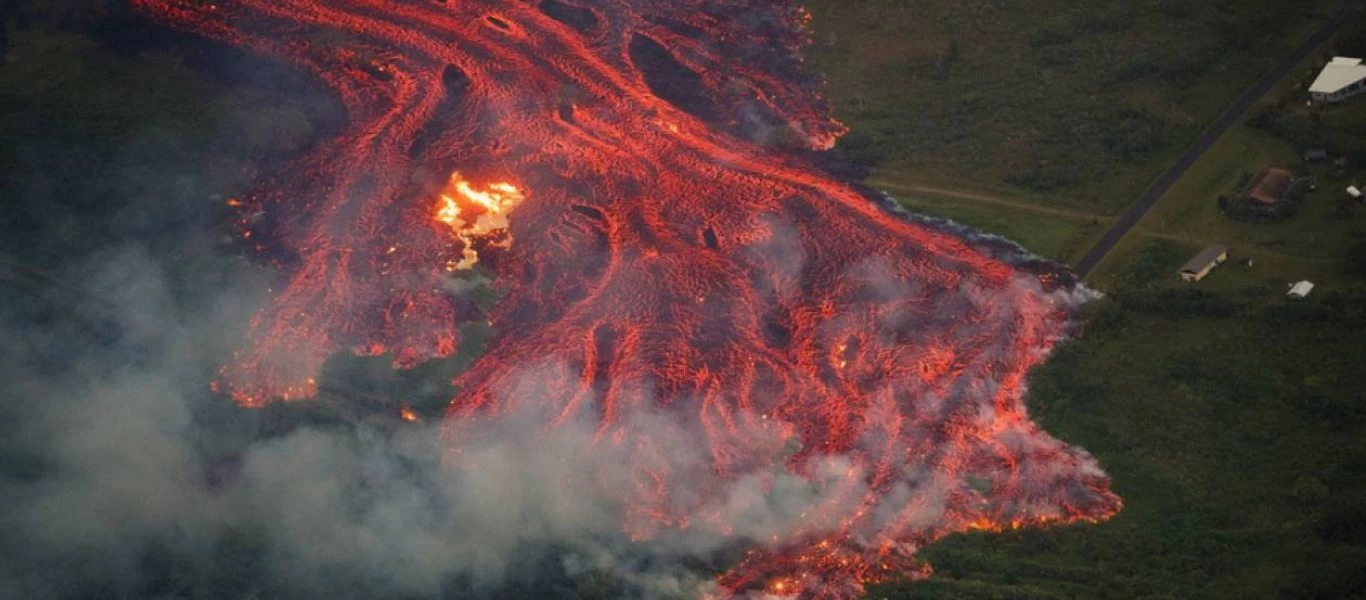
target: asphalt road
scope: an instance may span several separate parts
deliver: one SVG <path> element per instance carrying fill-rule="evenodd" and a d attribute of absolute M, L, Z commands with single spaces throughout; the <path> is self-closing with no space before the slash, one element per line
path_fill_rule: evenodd
<path fill-rule="evenodd" d="M 1247 112 L 1266 94 L 1340 29 L 1347 20 L 1350 2 L 1344 2 L 1333 18 L 1296 49 L 1272 70 L 1268 72 L 1234 100 L 1213 125 L 1208 128 L 1178 159 L 1165 173 L 1161 175 L 1113 225 L 1073 268 L 1079 277 L 1086 277 L 1180 178 L 1231 128 L 1242 121 Z"/>

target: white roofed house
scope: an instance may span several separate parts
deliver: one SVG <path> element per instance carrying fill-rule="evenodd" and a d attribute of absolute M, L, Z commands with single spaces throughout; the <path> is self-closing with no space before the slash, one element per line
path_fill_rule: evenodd
<path fill-rule="evenodd" d="M 1366 66 L 1361 58 L 1334 57 L 1324 68 L 1311 85 L 1309 91 L 1313 101 L 1330 103 L 1342 101 L 1350 97 L 1366 92 Z"/>

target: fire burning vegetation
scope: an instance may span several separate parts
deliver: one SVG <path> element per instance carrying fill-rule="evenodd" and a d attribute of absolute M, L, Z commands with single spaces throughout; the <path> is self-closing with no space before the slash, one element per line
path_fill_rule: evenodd
<path fill-rule="evenodd" d="M 452 462 L 493 418 L 532 411 L 547 429 L 590 415 L 596 444 L 631 457 L 615 473 L 572 473 L 586 480 L 625 476 L 631 483 L 621 528 L 635 540 L 696 528 L 737 536 L 751 507 L 724 492 L 732 481 L 796 476 L 820 491 L 792 524 L 750 544 L 743 561 L 718 577 L 718 595 L 768 594 L 837 598 L 857 596 L 865 583 L 930 573 L 914 554 L 949 533 L 1106 519 L 1121 506 L 1094 458 L 1047 435 L 1029 420 L 1023 401 L 1025 375 L 1065 332 L 1078 290 L 1064 278 L 1033 275 L 948 230 L 905 219 L 820 170 L 809 157 L 843 133 L 799 66 L 807 16 L 794 2 L 738 0 L 615 0 L 607 2 L 304 0 L 134 0 L 141 9 L 172 25 L 284 60 L 312 73 L 336 91 L 352 118 L 348 131 L 238 202 L 244 234 L 288 276 L 271 303 L 251 324 L 252 345 L 223 367 L 218 385 L 245 406 L 312 395 L 324 359 L 339 351 L 392 356 L 397 369 L 456 353 L 461 321 L 488 319 L 498 333 L 483 356 L 459 378 L 444 424 Z M 642 414 L 666 417 L 692 433 L 709 461 L 698 465 L 671 460 L 671 448 L 637 425 Z M 489 314 L 451 290 L 450 279 L 478 263 L 507 294 Z M 525 385 L 520 366 L 535 362 L 546 375 L 534 386 Z"/>

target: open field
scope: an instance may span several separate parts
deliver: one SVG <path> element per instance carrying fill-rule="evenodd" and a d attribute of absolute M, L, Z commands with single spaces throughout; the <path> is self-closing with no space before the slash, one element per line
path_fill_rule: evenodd
<path fill-rule="evenodd" d="M 830 0 L 811 0 L 817 42 L 811 53 L 813 66 L 828 75 L 830 96 L 839 115 L 853 130 L 841 147 L 847 155 L 903 177 L 948 188 L 1008 190 L 1048 205 L 1112 214 L 1120 212 L 1238 93 L 1336 8 L 1336 1 L 1259 0 L 1240 3 L 1162 1 L 1082 5 L 1056 0 L 1005 3 L 901 2 L 874 1 L 852 4 Z"/>

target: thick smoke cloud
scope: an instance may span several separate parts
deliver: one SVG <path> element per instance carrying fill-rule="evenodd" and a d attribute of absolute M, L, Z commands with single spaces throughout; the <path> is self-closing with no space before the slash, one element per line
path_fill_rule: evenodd
<path fill-rule="evenodd" d="M 6 462 L 0 478 L 0 598 L 61 598 L 100 594 L 175 597 L 266 592 L 291 597 L 452 597 L 495 592 L 541 578 L 571 580 L 603 572 L 621 596 L 693 597 L 710 589 L 717 561 L 746 544 L 787 537 L 797 526 L 814 527 L 804 512 L 826 501 L 824 479 L 842 479 L 850 464 L 838 457 L 823 462 L 810 479 L 791 476 L 775 465 L 724 483 L 711 473 L 698 436 L 664 414 L 626 414 L 633 431 L 647 431 L 674 472 L 699 474 L 669 490 L 678 506 L 690 505 L 704 489 L 726 489 L 704 510 L 740 527 L 723 535 L 703 526 L 661 533 L 649 544 L 632 544 L 621 529 L 632 517 L 623 501 L 638 483 L 618 466 L 629 463 L 631 449 L 597 441 L 591 406 L 578 420 L 550 430 L 543 415 L 521 414 L 473 428 L 443 432 L 437 424 L 408 425 L 387 413 L 356 417 L 349 423 L 300 428 L 275 437 L 255 435 L 265 412 L 235 409 L 206 388 L 215 368 L 239 341 L 237 333 L 264 297 L 265 276 L 230 260 L 211 261 L 218 252 L 207 238 L 185 240 L 171 257 L 136 246 L 109 250 L 60 274 L 81 291 L 73 312 L 53 312 L 41 302 L 8 290 L 0 315 L 0 370 Z M 534 394 L 554 365 L 531 363 L 509 393 Z M 187 255 L 207 259 L 186 269 Z"/>

